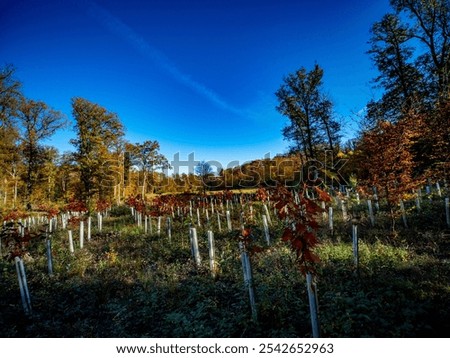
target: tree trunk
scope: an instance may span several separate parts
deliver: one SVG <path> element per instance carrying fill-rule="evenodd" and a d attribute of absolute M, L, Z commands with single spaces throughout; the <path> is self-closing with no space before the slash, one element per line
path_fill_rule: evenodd
<path fill-rule="evenodd" d="M 146 189 L 147 178 L 147 174 L 145 170 L 143 172 L 143 176 L 142 193 L 142 199 L 146 198 L 145 197 Z"/>

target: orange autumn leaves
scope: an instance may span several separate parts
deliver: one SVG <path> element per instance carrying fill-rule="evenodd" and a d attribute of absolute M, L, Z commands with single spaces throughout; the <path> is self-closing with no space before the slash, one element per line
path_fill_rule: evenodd
<path fill-rule="evenodd" d="M 360 148 L 362 156 L 361 161 L 361 166 L 364 172 L 363 178 L 365 178 L 362 182 L 369 187 L 376 187 L 379 194 L 386 199 L 389 205 L 393 206 L 398 204 L 404 198 L 405 194 L 409 193 L 419 185 L 421 179 L 414 175 L 416 165 L 412 149 L 414 144 L 419 136 L 423 125 L 419 117 L 400 120 L 396 123 L 392 123 L 387 121 L 380 121 L 375 128 L 364 133 Z"/>

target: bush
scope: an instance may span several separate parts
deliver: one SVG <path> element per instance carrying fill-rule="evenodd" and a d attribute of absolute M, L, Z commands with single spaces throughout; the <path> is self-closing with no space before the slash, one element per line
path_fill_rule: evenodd
<path fill-rule="evenodd" d="M 114 206 L 113 206 L 109 212 L 109 215 L 112 217 L 118 217 L 131 215 L 131 210 L 128 206 L 122 205 L 118 206 L 118 205 Z"/>

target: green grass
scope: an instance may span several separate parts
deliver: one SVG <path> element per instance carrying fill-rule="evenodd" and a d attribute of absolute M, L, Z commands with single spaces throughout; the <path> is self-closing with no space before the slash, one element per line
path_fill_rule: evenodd
<path fill-rule="evenodd" d="M 238 246 L 233 233 L 217 232 L 216 219 L 210 223 L 215 232 L 218 273 L 214 279 L 209 271 L 206 228 L 198 229 L 202 265 L 196 268 L 191 258 L 187 222 L 174 221 L 172 241 L 168 240 L 163 229 L 160 236 L 147 234 L 137 227 L 125 209 L 116 209 L 114 216 L 105 220 L 103 233 L 93 232 L 92 240 L 72 254 L 68 251 L 67 232 L 59 231 L 53 235 L 54 276 L 47 275 L 44 241 L 34 241 L 24 259 L 29 282 L 33 311 L 32 317 L 25 317 L 22 310 L 15 268 L 11 262 L 0 258 L 0 337 L 311 337 L 311 332 L 305 280 L 296 267 L 294 257 L 284 243 L 279 241 L 282 225 L 276 221 L 271 229 L 273 243 L 267 251 L 251 256 L 259 318 L 258 322 L 252 322 L 247 292 L 244 286 Z M 317 251 L 321 259 L 317 269 L 317 282 L 321 331 L 324 337 L 446 337 L 450 331 L 450 270 L 445 229 L 428 227 L 422 230 L 416 227 L 401 231 L 394 240 L 379 220 L 375 228 L 361 225 L 360 235 L 359 268 L 354 265 L 349 226 L 337 218 L 335 231 L 332 236 L 325 228 L 321 233 L 322 242 Z M 261 231 L 256 233 L 262 246 L 266 245 Z M 239 226 L 239 215 L 235 212 L 234 227 Z M 77 230 L 74 230 L 74 241 L 78 239 Z"/>

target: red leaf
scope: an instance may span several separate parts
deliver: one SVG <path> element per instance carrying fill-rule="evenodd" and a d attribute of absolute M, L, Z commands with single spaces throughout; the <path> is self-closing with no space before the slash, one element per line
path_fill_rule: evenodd
<path fill-rule="evenodd" d="M 311 246 L 313 246 L 317 243 L 317 239 L 314 233 L 310 232 L 306 232 L 304 235 L 305 241 Z"/>
<path fill-rule="evenodd" d="M 332 200 L 329 194 L 317 187 L 315 187 L 315 189 L 318 195 L 319 199 L 320 200 L 326 202 L 331 202 Z"/>
<path fill-rule="evenodd" d="M 282 238 L 283 241 L 292 241 L 294 238 L 292 230 L 290 228 L 286 228 L 283 233 Z"/>
<path fill-rule="evenodd" d="M 296 249 L 297 252 L 302 250 L 304 245 L 302 241 L 297 239 L 298 240 L 292 240 L 292 243 L 291 244 L 294 249 Z"/>
<path fill-rule="evenodd" d="M 320 262 L 320 260 L 318 256 L 309 250 L 305 250 L 303 254 L 305 262 L 306 261 L 312 263 L 316 263 Z"/>
<path fill-rule="evenodd" d="M 296 232 L 300 234 L 301 234 L 306 231 L 307 227 L 303 223 L 299 222 L 296 225 Z"/>

